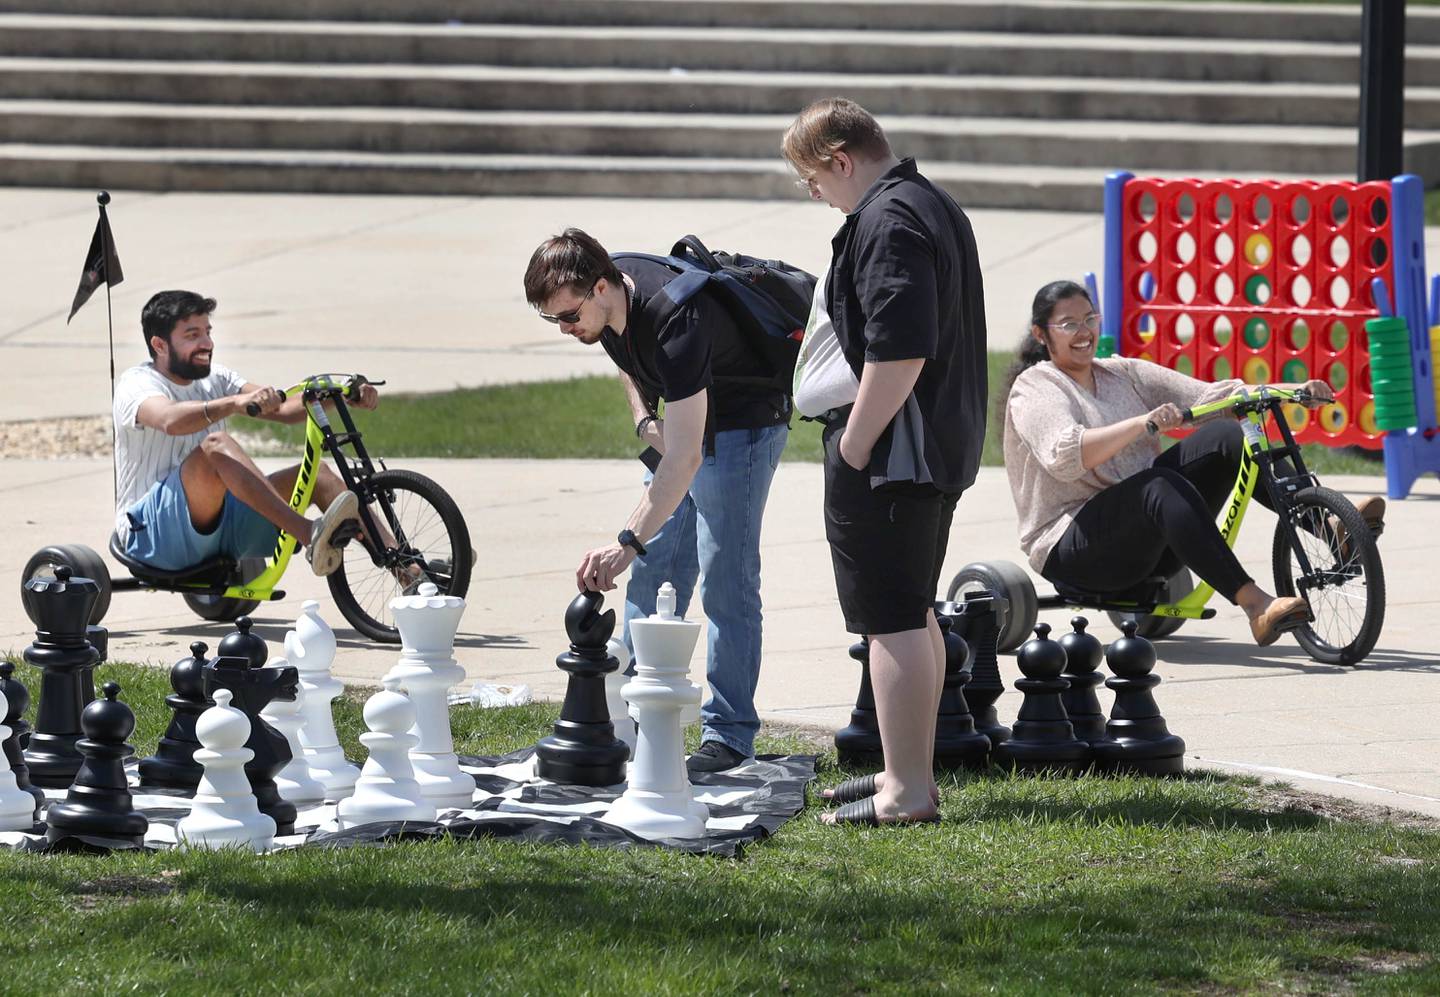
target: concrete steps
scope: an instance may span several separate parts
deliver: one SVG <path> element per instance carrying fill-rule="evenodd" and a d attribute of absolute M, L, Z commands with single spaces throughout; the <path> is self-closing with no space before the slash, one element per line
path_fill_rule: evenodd
<path fill-rule="evenodd" d="M 1153 81 L 1138 89 L 1133 80 L 1103 78 L 886 74 L 779 73 L 460 66 L 125 61 L 0 57 L 0 99 L 75 101 L 171 102 L 182 93 L 186 103 L 247 106 L 388 107 L 553 111 L 584 110 L 788 115 L 816 97 L 843 92 L 879 114 L 1056 119 L 1108 119 L 1206 124 L 1294 124 L 1353 128 L 1358 112 L 1358 86 L 1353 84 L 1255 83 L 1224 81 Z M 1407 93 L 1406 122 L 1415 129 L 1440 129 L 1440 88 L 1411 87 Z"/>
<path fill-rule="evenodd" d="M 881 115 L 894 145 L 971 204 L 1088 210 L 1099 207 L 1101 177 L 1110 169 L 1203 175 L 1346 176 L 1355 169 L 1359 7 L 1328 5 L 1137 3 L 1108 0 L 732 0 L 246 0 L 0 0 L 0 184 L 104 185 L 145 189 L 797 197 L 778 153 L 780 135 L 799 107 L 820 96 L 846 93 Z M 1419 8 L 1407 21 L 1407 168 L 1440 179 L 1440 9 Z"/>
<path fill-rule="evenodd" d="M 488 24 L 802 28 L 863 30 L 881 26 L 888 30 L 1013 32 L 1052 35 L 1153 35 L 1208 38 L 1220 36 L 1256 40 L 1359 42 L 1360 3 L 1272 4 L 1268 3 L 1108 2 L 1101 0 L 1022 0 L 1013 3 L 978 0 L 543 0 L 269 0 L 246 0 L 242 5 L 225 0 L 44 0 L 44 11 L 49 14 L 235 20 Z M 1411 44 L 1440 45 L 1440 9 L 1409 5 L 1407 32 Z M 0 0 L 0 12 L 37 13 L 36 0 Z"/>
<path fill-rule="evenodd" d="M 525 155 L 543 147 L 551 136 L 564 134 L 567 153 L 575 157 L 763 160 L 777 155 L 778 139 L 791 118 L 777 115 L 424 110 L 420 109 L 227 107 L 146 104 L 0 101 L 0 142 L 25 144 L 110 145 L 218 150 L 355 151 L 427 155 Z M 1269 125 L 1212 126 L 1199 129 L 1186 125 L 1156 124 L 1138 133 L 1128 121 L 1091 121 L 1058 144 L 1050 121 L 987 118 L 890 117 L 886 127 L 893 146 L 926 162 L 963 162 L 995 166 L 1048 162 L 1059 167 L 1087 167 L 1099 173 L 1125 165 L 1141 170 L 1198 172 L 1259 171 L 1345 173 L 1353 162 L 1353 132 L 1344 128 L 1290 128 L 1277 138 Z M 1409 135 L 1413 169 L 1423 171 L 1440 157 L 1440 132 L 1414 132 Z"/>

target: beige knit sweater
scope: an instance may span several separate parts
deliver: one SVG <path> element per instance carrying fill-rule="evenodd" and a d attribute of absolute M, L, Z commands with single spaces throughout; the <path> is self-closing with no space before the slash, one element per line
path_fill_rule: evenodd
<path fill-rule="evenodd" d="M 1150 411 L 1169 401 L 1184 409 L 1228 397 L 1244 384 L 1238 380 L 1203 382 L 1149 361 L 1119 357 L 1093 360 L 1095 390 L 1093 394 L 1046 360 L 1026 370 L 1016 380 L 1006 403 L 1003 446 L 1005 463 L 1019 519 L 1020 544 L 1034 570 L 1041 571 L 1050 553 L 1088 498 L 1149 466 L 1162 450 L 1158 437 L 1143 435 L 1109 460 L 1087 471 L 1081 463 L 1081 445 L 1085 430 L 1103 427 Z"/>

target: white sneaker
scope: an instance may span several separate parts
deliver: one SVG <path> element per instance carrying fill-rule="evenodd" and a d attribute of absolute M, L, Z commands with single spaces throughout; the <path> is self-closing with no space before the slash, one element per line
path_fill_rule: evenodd
<path fill-rule="evenodd" d="M 340 567 L 344 556 L 339 547 L 334 546 L 332 542 L 340 526 L 347 521 L 359 522 L 358 511 L 359 507 L 358 498 L 354 493 L 347 490 L 340 493 L 323 514 L 313 522 L 311 543 L 307 549 L 307 557 L 316 576 L 328 576 Z"/>

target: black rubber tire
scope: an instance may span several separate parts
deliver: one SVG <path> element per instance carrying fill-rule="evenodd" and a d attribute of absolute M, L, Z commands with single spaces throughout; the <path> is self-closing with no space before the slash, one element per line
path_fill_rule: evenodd
<path fill-rule="evenodd" d="M 31 579 L 37 576 L 54 577 L 53 568 L 64 564 L 70 568 L 73 576 L 89 578 L 96 583 L 99 593 L 88 619 L 89 625 L 99 625 L 108 611 L 111 600 L 111 577 L 104 559 L 93 549 L 81 544 L 64 544 L 45 547 L 33 554 L 22 571 L 21 588 Z M 38 625 L 38 621 L 31 616 L 31 622 Z"/>
<path fill-rule="evenodd" d="M 434 481 L 413 471 L 388 470 L 377 473 L 370 482 L 370 495 L 383 494 L 391 502 L 408 547 L 419 546 L 419 553 L 441 593 L 463 597 L 468 590 L 472 569 L 473 552 L 463 516 L 453 499 Z M 342 614 L 358 632 L 374 641 L 399 644 L 400 638 L 387 607 L 390 599 L 401 594 L 401 586 L 388 567 L 376 564 L 360 540 L 353 540 L 344 547 L 342 566 L 327 578 L 331 593 Z"/>
<path fill-rule="evenodd" d="M 251 615 L 260 605 L 260 601 L 221 596 L 193 594 L 183 594 L 183 598 L 189 608 L 201 618 L 209 621 L 220 622 L 231 622 L 242 616 Z"/>
<path fill-rule="evenodd" d="M 953 578 L 948 589 L 946 599 L 952 601 L 962 600 L 964 591 L 988 590 L 1008 600 L 1008 610 L 1000 617 L 996 651 L 1011 652 L 1029 639 L 1038 618 L 1038 600 L 1033 583 L 1023 568 L 1013 562 L 998 560 L 986 562 L 973 562 L 963 567 Z"/>
<path fill-rule="evenodd" d="M 1330 573 L 1319 586 L 1302 586 L 1297 583 L 1298 566 L 1282 523 L 1276 525 L 1272 554 L 1277 596 L 1303 595 L 1310 604 L 1314 622 L 1293 632 L 1300 646 L 1317 662 L 1340 665 L 1356 665 L 1372 651 L 1382 631 L 1385 611 L 1385 584 L 1383 567 L 1375 538 L 1354 505 L 1340 493 L 1319 486 L 1298 491 L 1290 500 L 1289 518 L 1296 524 L 1296 535 L 1310 560 L 1313 571 Z M 1332 517 L 1342 525 L 1347 535 L 1343 554 L 1331 524 Z M 1363 598 L 1364 609 L 1357 608 Z"/>
<path fill-rule="evenodd" d="M 1153 641 L 1170 636 L 1179 630 L 1187 620 L 1183 618 L 1169 617 L 1109 611 L 1107 615 L 1112 624 L 1118 629 L 1125 620 L 1135 620 L 1137 625 L 1137 635 Z M 1160 602 L 1171 603 L 1176 602 L 1194 590 L 1194 579 L 1188 569 L 1182 568 L 1168 579 L 1164 591 L 1160 597 Z"/>

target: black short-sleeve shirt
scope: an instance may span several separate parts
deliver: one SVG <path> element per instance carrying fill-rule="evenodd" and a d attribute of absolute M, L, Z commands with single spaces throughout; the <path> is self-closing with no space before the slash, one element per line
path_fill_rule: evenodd
<path fill-rule="evenodd" d="M 941 491 L 955 493 L 969 486 L 976 476 L 984 437 L 987 395 L 986 332 L 982 281 L 977 249 L 969 220 L 952 198 L 920 174 L 913 159 L 905 159 L 874 183 L 850 214 L 832 241 L 833 257 L 827 285 L 829 309 L 841 348 L 858 377 L 866 361 L 882 362 L 923 358 L 926 362 L 913 391 L 914 404 L 901 409 L 919 423 L 908 428 L 905 445 L 912 453 L 916 481 L 930 481 Z M 878 441 L 871 465 L 872 479 L 885 476 L 876 472 L 898 464 L 890 459 L 897 428 L 893 422 Z"/>
<path fill-rule="evenodd" d="M 665 265 L 642 259 L 628 258 L 616 261 L 617 267 L 635 283 L 623 335 L 608 328 L 602 332 L 602 344 L 617 365 L 634 379 L 651 400 L 681 401 L 704 389 L 711 389 L 715 431 L 764 427 L 788 420 L 787 398 L 771 389 L 726 380 L 730 377 L 762 377 L 768 372 L 763 360 L 748 344 L 725 307 L 702 291 L 675 312 L 663 329 L 654 329 L 645 311 L 645 303 L 677 275 Z"/>

